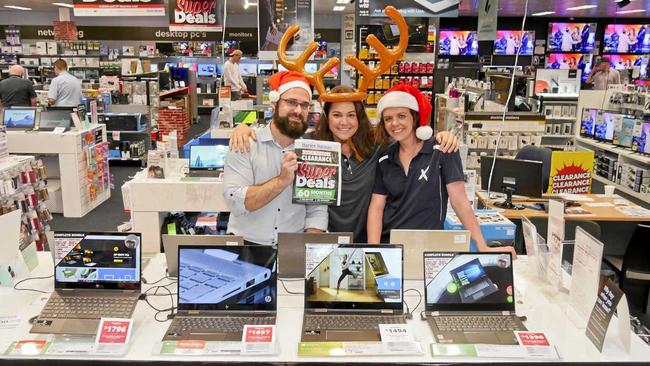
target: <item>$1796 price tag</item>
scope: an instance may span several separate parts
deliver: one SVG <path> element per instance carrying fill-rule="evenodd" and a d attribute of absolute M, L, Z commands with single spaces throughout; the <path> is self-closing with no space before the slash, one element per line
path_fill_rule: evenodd
<path fill-rule="evenodd" d="M 132 327 L 132 319 L 102 318 L 100 322 L 96 339 L 96 344 L 127 344 L 129 340 Z"/>

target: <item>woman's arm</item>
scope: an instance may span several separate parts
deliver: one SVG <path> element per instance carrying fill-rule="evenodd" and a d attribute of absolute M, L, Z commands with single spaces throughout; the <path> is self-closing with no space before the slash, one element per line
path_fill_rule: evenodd
<path fill-rule="evenodd" d="M 383 226 L 383 214 L 387 196 L 373 193 L 369 206 L 368 210 L 367 227 L 367 231 L 368 243 L 373 244 L 379 244 L 381 239 L 381 235 Z"/>
<path fill-rule="evenodd" d="M 244 123 L 242 123 L 235 127 L 229 141 L 230 150 L 235 152 L 239 152 L 241 153 L 250 151 L 249 137 L 256 141 L 256 136 L 254 130 Z"/>
<path fill-rule="evenodd" d="M 441 131 L 436 134 L 435 138 L 439 145 L 440 152 L 447 153 L 455 152 L 459 150 L 459 141 L 456 135 L 448 131 Z"/>
<path fill-rule="evenodd" d="M 460 220 L 466 230 L 470 231 L 471 237 L 475 242 L 478 250 L 481 252 L 512 252 L 512 259 L 516 259 L 516 253 L 513 247 L 490 247 L 486 244 L 473 210 L 466 195 L 464 183 L 465 182 L 459 181 L 445 185 L 449 196 L 449 199 L 454 211 Z"/>

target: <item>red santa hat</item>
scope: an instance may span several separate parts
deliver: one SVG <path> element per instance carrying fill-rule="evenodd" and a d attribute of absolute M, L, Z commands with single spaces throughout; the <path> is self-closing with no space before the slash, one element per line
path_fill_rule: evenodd
<path fill-rule="evenodd" d="M 290 89 L 295 88 L 301 88 L 308 92 L 310 100 L 312 96 L 312 93 L 309 82 L 303 75 L 302 73 L 294 71 L 281 71 L 274 74 L 269 78 L 268 83 L 272 90 L 269 94 L 269 98 L 271 102 L 277 102 L 280 98 L 281 95 Z"/>
<path fill-rule="evenodd" d="M 383 109 L 394 107 L 404 107 L 412 110 L 418 112 L 420 121 L 417 121 L 419 126 L 416 130 L 416 137 L 421 140 L 429 140 L 433 135 L 433 130 L 429 123 L 432 107 L 427 97 L 423 95 L 419 89 L 406 84 L 399 84 L 389 89 L 383 96 L 378 103 L 377 108 L 378 113 L 381 119 Z"/>

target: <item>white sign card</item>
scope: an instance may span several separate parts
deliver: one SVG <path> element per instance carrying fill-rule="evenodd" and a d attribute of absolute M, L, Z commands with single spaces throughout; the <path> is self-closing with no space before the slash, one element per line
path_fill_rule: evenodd
<path fill-rule="evenodd" d="M 497 13 L 499 6 L 499 0 L 480 0 L 478 12 L 478 41 L 492 41 L 496 39 L 497 23 Z"/>
<path fill-rule="evenodd" d="M 549 250 L 548 256 L 549 260 L 547 268 L 548 272 L 547 274 L 554 293 L 558 290 L 561 284 L 561 276 L 562 244 L 565 235 L 564 208 L 564 202 L 557 200 L 549 200 L 549 207 L 547 242 Z"/>
<path fill-rule="evenodd" d="M 575 236 L 575 245 L 572 271 L 569 303 L 572 308 L 578 315 L 578 326 L 582 328 L 586 327 L 589 316 L 593 308 L 593 299 L 597 297 L 600 272 L 604 245 L 598 240 L 581 228 L 577 226 Z"/>

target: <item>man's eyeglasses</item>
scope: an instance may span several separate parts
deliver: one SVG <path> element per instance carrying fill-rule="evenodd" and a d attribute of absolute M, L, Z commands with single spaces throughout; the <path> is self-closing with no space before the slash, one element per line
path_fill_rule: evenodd
<path fill-rule="evenodd" d="M 298 100 L 294 99 L 287 99 L 281 98 L 279 99 L 283 101 L 292 109 L 296 109 L 299 105 L 303 111 L 307 111 L 310 109 L 312 104 L 309 102 L 299 102 Z"/>

